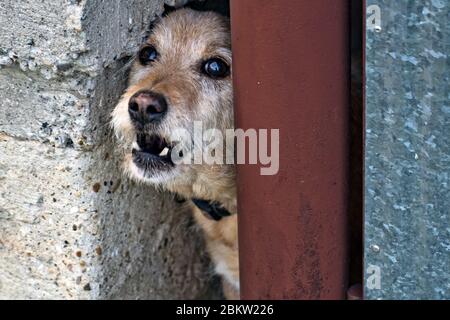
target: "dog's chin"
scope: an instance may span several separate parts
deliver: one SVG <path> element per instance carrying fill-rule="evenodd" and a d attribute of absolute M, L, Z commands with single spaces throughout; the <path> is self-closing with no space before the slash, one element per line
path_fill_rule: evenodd
<path fill-rule="evenodd" d="M 130 159 L 128 162 L 126 170 L 132 179 L 136 181 L 151 185 L 162 187 L 166 187 L 171 181 L 175 180 L 178 175 L 179 177 L 179 170 L 175 167 L 169 170 L 159 170 L 155 168 L 143 168 L 135 163 L 130 154 Z"/>

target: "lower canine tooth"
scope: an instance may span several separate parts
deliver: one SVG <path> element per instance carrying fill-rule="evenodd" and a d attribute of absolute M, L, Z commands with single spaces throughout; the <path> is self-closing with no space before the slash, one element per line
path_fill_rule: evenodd
<path fill-rule="evenodd" d="M 137 150 L 138 151 L 142 150 L 141 149 L 136 141 L 134 141 L 132 145 L 132 148 Z"/>
<path fill-rule="evenodd" d="M 169 152 L 169 148 L 167 147 L 163 149 L 159 155 L 160 156 L 167 156 Z"/>

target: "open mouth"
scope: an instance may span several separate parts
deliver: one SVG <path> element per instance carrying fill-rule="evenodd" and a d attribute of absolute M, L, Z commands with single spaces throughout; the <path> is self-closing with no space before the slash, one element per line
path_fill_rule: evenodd
<path fill-rule="evenodd" d="M 136 148 L 132 150 L 132 154 L 134 163 L 139 167 L 146 170 L 161 170 L 173 168 L 174 164 L 171 159 L 171 154 L 172 148 L 169 143 L 167 143 L 165 139 L 159 136 L 155 135 L 147 134 L 143 134 L 139 133 L 137 136 L 137 144 L 140 149 Z"/>

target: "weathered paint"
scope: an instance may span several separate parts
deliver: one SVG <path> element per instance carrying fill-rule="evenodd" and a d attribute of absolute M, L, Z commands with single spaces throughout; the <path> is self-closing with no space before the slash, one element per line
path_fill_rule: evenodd
<path fill-rule="evenodd" d="M 244 299 L 342 299 L 346 297 L 347 281 L 347 224 L 349 129 L 349 6 L 347 1 L 297 1 L 246 0 L 232 1 L 231 6 L 236 114 L 238 128 L 280 128 L 280 172 L 274 176 L 261 176 L 259 166 L 245 165 L 238 167 L 240 260 L 241 266 L 241 294 Z"/>

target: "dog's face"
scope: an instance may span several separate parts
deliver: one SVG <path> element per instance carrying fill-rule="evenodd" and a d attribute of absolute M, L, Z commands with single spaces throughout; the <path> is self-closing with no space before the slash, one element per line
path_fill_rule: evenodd
<path fill-rule="evenodd" d="M 185 130 L 194 138 L 194 122 L 201 121 L 204 129 L 216 128 L 222 131 L 233 128 L 233 119 L 230 36 L 226 19 L 214 13 L 202 13 L 184 9 L 172 13 L 155 25 L 150 36 L 137 55 L 131 71 L 129 87 L 114 110 L 112 123 L 116 133 L 121 139 L 127 151 L 125 167 L 129 174 L 136 179 L 150 183 L 166 186 L 176 189 L 177 184 L 186 184 L 196 179 L 200 172 L 211 169 L 202 164 L 175 164 L 172 160 L 174 144 L 173 137 L 175 132 L 180 129 Z"/>

